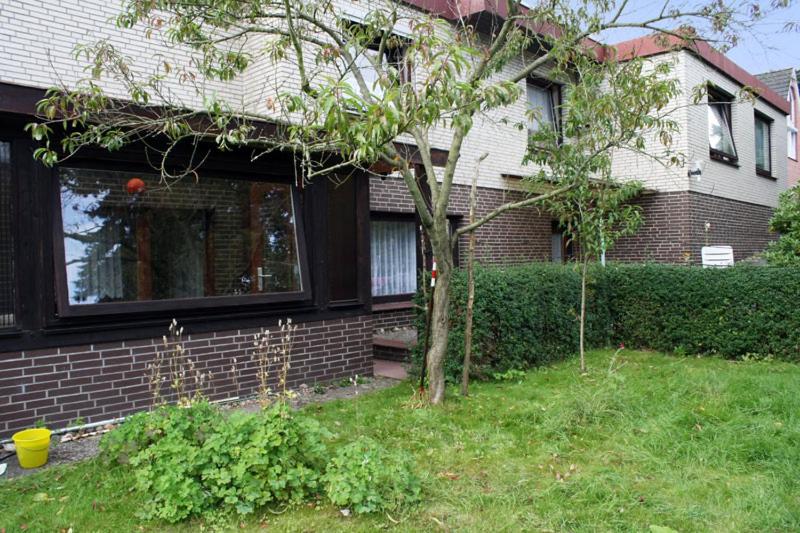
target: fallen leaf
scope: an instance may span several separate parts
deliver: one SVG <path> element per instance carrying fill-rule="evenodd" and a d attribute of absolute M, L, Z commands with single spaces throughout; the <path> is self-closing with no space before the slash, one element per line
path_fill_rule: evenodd
<path fill-rule="evenodd" d="M 439 477 L 446 478 L 452 480 L 456 480 L 460 478 L 460 476 L 459 475 L 452 472 L 446 471 L 444 471 L 439 473 L 438 474 Z"/>
<path fill-rule="evenodd" d="M 33 497 L 33 501 L 36 502 L 44 502 L 51 501 L 52 499 L 47 493 L 42 492 L 35 494 Z"/>

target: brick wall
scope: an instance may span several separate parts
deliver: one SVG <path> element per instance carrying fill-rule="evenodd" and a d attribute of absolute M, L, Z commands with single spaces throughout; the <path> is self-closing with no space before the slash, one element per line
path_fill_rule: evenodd
<path fill-rule="evenodd" d="M 526 208 L 505 213 L 477 230 L 476 260 L 484 264 L 516 264 L 531 261 L 548 261 L 551 257 L 551 217 L 540 213 L 537 208 Z M 370 184 L 370 211 L 387 212 L 414 213 L 414 206 L 402 180 L 398 178 L 372 178 Z M 524 198 L 522 192 L 479 187 L 476 216 L 481 217 L 502 204 Z M 454 183 L 451 194 L 449 214 L 461 216 L 464 224 L 468 219 L 470 187 Z M 462 261 L 466 258 L 467 237 L 463 236 L 459 244 Z"/>
<path fill-rule="evenodd" d="M 0 354 L 0 437 L 7 437 L 14 431 L 43 420 L 50 428 L 63 427 L 79 416 L 87 422 L 104 420 L 126 415 L 147 408 L 151 401 L 146 368 L 161 348 L 161 338 L 98 345 L 78 346 Z M 301 323 L 296 332 L 288 379 L 290 387 L 358 375 L 372 375 L 372 318 L 368 314 L 344 319 Z M 196 335 L 183 335 L 187 356 L 195 362 L 198 371 L 213 373 L 207 384 L 207 395 L 214 400 L 255 393 L 257 387 L 256 364 L 252 357 L 254 330 L 238 330 Z M 237 360 L 237 373 L 231 370 L 234 356 Z"/>
<path fill-rule="evenodd" d="M 376 331 L 383 329 L 390 330 L 397 328 L 408 328 L 414 326 L 415 316 L 414 308 L 404 308 L 406 309 L 382 310 L 373 309 L 373 326 Z"/>
<path fill-rule="evenodd" d="M 620 240 L 607 256 L 610 260 L 631 261 L 646 261 L 699 264 L 701 260 L 701 248 L 705 245 L 731 245 L 737 262 L 763 251 L 768 243 L 777 237 L 767 229 L 773 208 L 703 194 L 686 192 L 646 194 L 639 202 L 643 209 L 644 223 L 636 235 Z M 710 225 L 706 232 L 706 222 Z"/>

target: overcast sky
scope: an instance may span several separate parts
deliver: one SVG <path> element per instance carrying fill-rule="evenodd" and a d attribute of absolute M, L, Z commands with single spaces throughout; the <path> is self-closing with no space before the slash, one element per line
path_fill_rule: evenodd
<path fill-rule="evenodd" d="M 793 0 L 791 6 L 771 13 L 759 22 L 753 32 L 742 35 L 740 43 L 726 54 L 735 62 L 748 71 L 754 74 L 789 67 L 800 68 L 800 31 L 786 32 L 783 28 L 788 21 L 800 24 L 800 0 Z M 630 0 L 629 20 L 642 20 L 659 12 L 665 0 Z M 619 30 L 611 34 L 603 36 L 602 41 L 610 43 L 637 37 L 647 32 L 624 30 Z M 697 2 L 672 2 L 684 8 L 690 7 Z M 762 4 L 769 4 L 769 0 L 762 0 Z"/>

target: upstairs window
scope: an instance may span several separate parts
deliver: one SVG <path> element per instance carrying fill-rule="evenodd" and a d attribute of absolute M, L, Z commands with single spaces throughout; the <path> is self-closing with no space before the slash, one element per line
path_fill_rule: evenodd
<path fill-rule="evenodd" d="M 755 147 L 756 169 L 759 174 L 764 175 L 771 175 L 771 121 L 762 115 L 755 113 Z"/>
<path fill-rule="evenodd" d="M 796 126 L 797 122 L 795 89 L 791 86 L 789 94 L 790 113 L 787 117 L 787 129 L 788 127 L 787 143 L 788 157 L 797 160 L 797 153 L 798 131 Z"/>
<path fill-rule="evenodd" d="M 731 103 L 732 97 L 721 93 L 710 93 L 708 105 L 708 133 L 711 158 L 731 162 L 736 162 L 738 158 L 735 146 L 732 125 L 732 112 Z"/>
<path fill-rule="evenodd" d="M 272 297 L 294 295 L 304 290 L 303 262 L 298 243 L 298 229 L 292 188 L 289 184 L 210 177 L 188 180 L 165 186 L 157 176 L 115 171 L 63 168 L 60 172 L 60 189 L 64 282 L 61 288 L 63 299 L 68 306 L 160 300 L 190 299 L 194 302 L 206 297 L 267 295 Z"/>
<path fill-rule="evenodd" d="M 346 65 L 343 60 L 339 67 L 344 74 L 343 82 L 352 88 L 355 93 L 360 95 L 360 89 L 354 70 L 359 72 L 371 94 L 381 100 L 385 91 L 383 85 L 380 81 L 380 71 L 378 67 L 402 81 L 406 81 L 410 79 L 409 69 L 405 59 L 406 51 L 405 43 L 401 37 L 391 36 L 387 41 L 381 53 L 379 40 L 366 47 L 352 47 L 349 51 L 353 59 L 352 65 Z M 361 27 L 355 22 L 346 23 L 356 32 Z"/>
<path fill-rule="evenodd" d="M 559 89 L 558 85 L 538 80 L 529 80 L 527 84 L 527 105 L 528 111 L 533 115 L 528 117 L 528 130 L 530 134 L 539 131 L 543 126 L 548 126 L 554 129 L 558 128 L 557 108 L 559 101 Z"/>
<path fill-rule="evenodd" d="M 12 206 L 11 170 L 10 143 L 6 142 L 0 142 L 0 329 L 15 326 L 15 275 Z"/>

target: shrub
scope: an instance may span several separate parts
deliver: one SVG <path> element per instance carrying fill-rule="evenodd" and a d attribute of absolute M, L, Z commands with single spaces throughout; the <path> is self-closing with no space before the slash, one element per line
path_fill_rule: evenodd
<path fill-rule="evenodd" d="M 482 379 L 513 369 L 525 369 L 572 355 L 578 348 L 579 323 L 577 319 L 580 300 L 580 272 L 571 266 L 538 263 L 523 266 L 503 267 L 475 267 L 476 296 L 474 309 L 472 362 L 471 369 L 475 377 Z M 454 273 L 452 285 L 450 339 L 445 365 L 446 379 L 455 383 L 460 379 L 463 357 L 467 290 L 465 272 L 459 271 Z M 587 345 L 604 345 L 610 342 L 609 320 L 606 295 L 596 293 L 606 288 L 593 282 L 595 268 L 590 276 L 587 324 Z M 424 338 L 424 316 L 421 312 L 418 319 L 419 338 Z M 419 365 L 422 357 L 422 342 L 414 351 L 415 362 Z M 418 294 L 418 303 L 423 304 L 422 299 Z"/>
<path fill-rule="evenodd" d="M 148 496 L 141 514 L 145 518 L 176 522 L 195 516 L 212 516 L 217 513 L 234 512 L 247 515 L 257 507 L 272 503 L 297 503 L 316 493 L 325 461 L 324 439 L 327 434 L 314 420 L 288 411 L 284 405 L 276 405 L 255 414 L 235 413 L 228 416 L 206 403 L 200 403 L 187 408 L 164 406 L 152 412 L 136 415 L 105 438 L 101 446 L 108 459 L 133 466 L 137 489 Z"/>
<path fill-rule="evenodd" d="M 790 268 L 742 266 L 725 269 L 709 269 L 663 265 L 615 265 L 604 270 L 601 280 L 608 294 L 614 339 L 627 345 L 670 352 L 677 351 L 688 354 L 718 354 L 728 358 L 757 357 L 775 357 L 796 361 L 800 360 L 800 314 L 796 311 L 800 296 L 800 269 Z"/>
<path fill-rule="evenodd" d="M 605 267 L 597 265 L 590 269 L 587 324 L 587 346 L 602 347 L 624 342 L 627 346 L 688 354 L 720 354 L 729 358 L 768 357 L 800 361 L 800 314 L 796 310 L 800 297 L 800 269 L 746 266 L 722 269 L 652 264 L 618 264 Z M 483 379 L 515 369 L 523 369 L 574 354 L 578 346 L 578 313 L 580 297 L 580 274 L 572 265 L 532 264 L 518 267 L 477 268 L 473 347 L 473 376 Z M 445 367 L 448 380 L 458 382 L 463 358 L 466 297 L 466 274 L 456 271 L 452 286 L 450 339 Z M 413 353 L 417 366 L 421 362 L 422 346 L 421 342 Z M 418 318 L 420 338 L 424 338 L 424 316 L 421 312 Z M 418 294 L 418 304 L 424 303 Z"/>
<path fill-rule="evenodd" d="M 362 437 L 356 441 L 339 449 L 328 465 L 323 480 L 327 496 L 335 506 L 351 508 L 355 513 L 367 513 L 395 509 L 400 506 L 418 501 L 420 496 L 420 485 L 417 476 L 413 473 L 408 459 L 396 452 L 389 452 L 372 439 Z"/>

